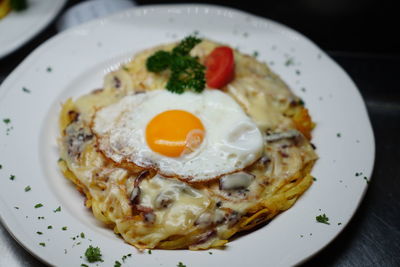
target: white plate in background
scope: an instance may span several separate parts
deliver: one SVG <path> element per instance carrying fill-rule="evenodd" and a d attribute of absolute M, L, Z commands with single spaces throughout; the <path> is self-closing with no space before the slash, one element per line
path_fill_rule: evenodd
<path fill-rule="evenodd" d="M 49 264 L 60 266 L 78 266 L 82 263 L 88 264 L 82 256 L 89 245 L 100 246 L 105 261 L 98 266 L 111 266 L 124 255 L 131 253 L 132 257 L 127 257 L 126 264 L 137 266 L 176 266 L 180 261 L 188 267 L 199 266 L 286 266 L 300 263 L 319 251 L 337 236 L 354 214 L 367 188 L 367 182 L 372 172 L 375 152 L 374 137 L 364 103 L 358 90 L 347 74 L 331 59 L 313 43 L 300 34 L 278 23 L 228 8 L 205 5 L 160 5 L 138 7 L 70 29 L 52 38 L 27 57 L 3 83 L 0 89 L 0 212 L 3 224 L 26 249 Z M 320 157 L 312 172 L 316 180 L 309 190 L 301 197 L 293 207 L 259 229 L 234 240 L 221 250 L 199 251 L 178 250 L 174 251 L 153 250 L 151 254 L 141 253 L 96 221 L 83 204 L 84 199 L 60 173 L 57 166 L 57 118 L 61 102 L 70 97 L 77 97 L 101 86 L 103 75 L 137 52 L 159 44 L 178 40 L 194 32 L 219 42 L 226 43 L 248 54 L 257 54 L 260 60 L 269 63 L 272 69 L 283 78 L 297 95 L 303 98 L 317 126 L 313 133 L 313 142 Z M 325 213 L 329 218 L 330 225 L 317 223 L 315 217 Z M 24 189 L 27 185 L 32 188 L 28 193 Z M 33 207 L 40 203 L 44 206 L 39 208 Z M 60 206 L 62 212 L 53 212 Z M 85 238 L 78 237 L 83 231 Z M 3 119 L 11 119 L 8 124 Z M 37 231 L 44 233 L 38 236 Z"/>
<path fill-rule="evenodd" d="M 27 42 L 45 28 L 55 17 L 64 5 L 67 0 L 28 0 L 28 7 L 26 10 L 19 12 L 11 11 L 7 16 L 0 20 L 0 59 L 3 57 L 16 50 Z"/>

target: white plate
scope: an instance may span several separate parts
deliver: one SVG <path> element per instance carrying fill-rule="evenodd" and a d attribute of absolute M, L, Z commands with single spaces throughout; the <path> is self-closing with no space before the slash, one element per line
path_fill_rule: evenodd
<path fill-rule="evenodd" d="M 0 59 L 17 49 L 27 42 L 47 26 L 54 18 L 63 6 L 66 0 L 28 0 L 28 8 L 21 12 L 10 12 L 7 16 L 0 20 Z"/>
<path fill-rule="evenodd" d="M 4 224 L 15 238 L 30 252 L 49 264 L 58 265 L 78 266 L 86 261 L 81 256 L 90 244 L 101 247 L 104 261 L 100 266 L 111 266 L 125 254 L 133 253 L 127 262 L 136 266 L 176 266 L 180 261 L 188 266 L 254 266 L 263 265 L 278 266 L 292 265 L 304 261 L 328 244 L 347 224 L 357 208 L 367 188 L 367 181 L 371 175 L 374 159 L 374 138 L 364 103 L 357 88 L 347 74 L 319 48 L 302 35 L 278 23 L 228 8 L 203 5 L 169 5 L 140 7 L 77 27 L 56 36 L 34 51 L 4 82 L 0 90 L 0 165 L 0 212 Z M 57 167 L 58 154 L 56 145 L 57 129 L 57 115 L 62 101 L 101 87 L 103 75 L 136 52 L 155 45 L 183 38 L 197 30 L 201 35 L 228 44 L 250 54 L 257 51 L 259 59 L 271 63 L 273 68 L 305 102 L 317 124 L 313 139 L 320 157 L 312 173 L 318 179 L 293 207 L 279 216 L 266 226 L 234 240 L 224 250 L 200 251 L 170 251 L 156 250 L 151 253 L 140 253 L 97 222 L 83 204 L 84 199 L 60 173 Z M 330 225 L 316 222 L 316 216 L 326 214 L 329 218 Z M 81 233 L 85 233 L 86 238 L 71 239 Z M 24 193 L 24 188 L 29 185 L 33 190 Z M 61 205 L 62 212 L 52 212 Z M 8 124 L 3 122 L 4 117 L 12 121 Z M 41 208 L 33 207 L 39 203 L 44 204 Z M 16 175 L 14 180 L 9 179 L 10 175 Z M 46 229 L 51 224 L 54 229 Z M 43 241 L 47 246 L 40 246 Z"/>

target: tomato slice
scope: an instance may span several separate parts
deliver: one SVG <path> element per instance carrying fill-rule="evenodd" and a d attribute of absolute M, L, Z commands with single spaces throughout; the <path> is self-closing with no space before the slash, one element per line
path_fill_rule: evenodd
<path fill-rule="evenodd" d="M 205 62 L 206 70 L 206 78 L 207 86 L 211 88 L 217 88 L 219 89 L 228 84 L 234 77 L 234 57 L 233 50 L 229 47 L 225 46 L 221 46 L 214 49 L 207 57 Z"/>

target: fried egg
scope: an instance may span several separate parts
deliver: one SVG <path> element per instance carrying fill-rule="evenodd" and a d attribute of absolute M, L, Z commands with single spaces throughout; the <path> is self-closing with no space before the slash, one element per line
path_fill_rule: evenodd
<path fill-rule="evenodd" d="M 128 95 L 115 104 L 103 108 L 96 113 L 93 123 L 93 131 L 98 136 L 99 147 L 107 157 L 118 163 L 125 162 L 133 163 L 141 167 L 155 169 L 164 176 L 172 176 L 193 182 L 199 182 L 217 178 L 223 175 L 240 170 L 250 165 L 260 158 L 263 150 L 263 137 L 256 124 L 245 113 L 235 100 L 227 94 L 217 90 L 206 90 L 201 94 L 189 92 L 180 95 L 161 89 L 138 94 Z"/>

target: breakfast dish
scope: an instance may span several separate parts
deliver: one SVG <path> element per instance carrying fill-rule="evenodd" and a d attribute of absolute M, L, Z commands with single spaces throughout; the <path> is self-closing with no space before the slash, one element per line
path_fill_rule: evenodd
<path fill-rule="evenodd" d="M 345 228 L 357 209 L 369 185 L 365 179 L 371 180 L 375 149 L 374 137 L 365 104 L 358 89 L 344 70 L 316 45 L 299 33 L 276 22 L 233 9 L 208 5 L 184 5 L 142 6 L 76 27 L 55 36 L 31 53 L 0 85 L 0 147 L 0 215 L 2 224 L 21 245 L 33 255 L 50 266 L 80 266 L 86 265 L 115 266 L 118 260 L 123 266 L 188 266 L 219 266 L 223 263 L 231 267 L 258 266 L 264 262 L 271 266 L 291 266 L 300 264 L 325 247 Z M 144 253 L 126 242 L 92 214 L 92 210 L 82 205 L 85 199 L 61 173 L 57 163 L 60 156 L 56 140 L 61 137 L 58 125 L 60 105 L 72 97 L 77 104 L 79 97 L 97 88 L 103 88 L 103 76 L 118 67 L 121 62 L 127 62 L 135 53 L 162 43 L 175 42 L 196 31 L 205 36 L 256 57 L 258 61 L 267 62 L 272 70 L 280 76 L 296 95 L 303 99 L 316 125 L 312 132 L 312 143 L 316 145 L 319 158 L 312 168 L 313 182 L 290 209 L 275 217 L 265 226 L 253 228 L 257 230 L 233 236 L 223 249 L 211 249 L 206 251 L 172 250 L 150 250 Z M 90 246 L 100 248 L 103 262 L 92 264 L 86 260 L 85 252 Z M 42 0 L 31 6 L 25 12 L 32 12 L 44 2 L 47 8 L 60 1 Z M 0 22 L 0 28 L 7 25 L 16 14 L 11 13 Z M 329 220 L 322 224 L 315 219 L 324 213 Z M 18 260 L 20 254 L 10 253 L 10 257 Z M 20 28 L 13 26 L 9 34 L 14 33 Z M 1 56 L 5 47 L 0 39 Z M 49 13 L 42 11 L 38 19 Z"/>
<path fill-rule="evenodd" d="M 263 63 L 230 47 L 205 39 L 189 36 L 180 42 L 163 45 L 140 52 L 131 60 L 105 76 L 103 88 L 95 90 L 76 99 L 69 99 L 64 102 L 59 117 L 59 142 L 60 156 L 59 165 L 64 176 L 72 181 L 86 197 L 85 205 L 92 210 L 95 217 L 110 227 L 127 242 L 140 249 L 148 248 L 175 249 L 188 248 L 194 250 L 224 246 L 236 232 L 252 229 L 291 207 L 310 186 L 313 180 L 310 173 L 317 156 L 311 143 L 311 133 L 314 125 L 301 99 L 292 93 L 286 84 Z"/>

